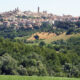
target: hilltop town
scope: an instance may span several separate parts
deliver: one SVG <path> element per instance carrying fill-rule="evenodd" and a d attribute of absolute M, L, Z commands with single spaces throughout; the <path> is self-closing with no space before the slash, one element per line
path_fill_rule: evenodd
<path fill-rule="evenodd" d="M 70 15 L 68 15 L 58 16 L 51 13 L 47 13 L 47 11 L 40 12 L 40 8 L 39 6 L 37 12 L 27 11 L 23 11 L 25 12 L 20 11 L 19 8 L 17 8 L 12 11 L 11 11 L 0 13 L 0 27 L 8 27 L 6 28 L 10 27 L 14 27 L 14 29 L 18 29 L 22 27 L 24 27 L 26 30 L 26 28 L 30 28 L 33 29 L 35 27 L 39 27 L 43 24 L 41 23 L 47 23 L 54 24 L 56 20 L 57 21 L 68 21 L 75 22 L 79 21 L 80 18 L 78 17 L 74 17 Z"/>

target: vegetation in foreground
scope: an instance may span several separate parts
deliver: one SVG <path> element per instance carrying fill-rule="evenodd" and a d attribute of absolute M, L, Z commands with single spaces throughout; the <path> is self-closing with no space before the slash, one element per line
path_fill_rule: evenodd
<path fill-rule="evenodd" d="M 80 37 L 73 37 L 67 40 L 68 41 L 61 40 L 50 43 L 52 44 L 46 45 L 45 42 L 40 42 L 40 44 L 38 45 L 28 45 L 21 42 L 15 41 L 17 40 L 12 40 L 8 39 L 0 38 L 0 74 L 2 75 L 6 74 L 4 75 L 19 75 L 34 76 L 34 75 L 41 76 L 47 76 L 64 77 L 80 77 Z"/>
<path fill-rule="evenodd" d="M 50 42 L 50 41 L 48 41 L 49 43 L 47 44 L 41 40 L 40 42 L 39 37 L 38 35 L 34 36 L 36 39 L 36 44 L 39 40 L 39 43 L 36 45 L 32 45 L 33 42 L 29 42 L 32 44 L 30 45 L 28 45 L 28 42 L 19 40 L 20 39 L 15 39 L 13 38 L 20 37 L 24 37 L 26 34 L 27 38 L 33 33 L 37 32 L 37 31 L 41 32 L 45 32 L 54 33 L 58 36 L 63 33 L 65 32 L 67 37 L 67 35 L 70 36 L 71 34 L 75 34 L 80 33 L 80 23 L 78 23 L 78 26 L 76 23 L 66 22 L 59 22 L 55 24 L 56 27 L 57 28 L 53 29 L 54 27 L 50 25 L 46 24 L 44 24 L 40 27 L 42 28 L 31 30 L 32 29 L 26 30 L 22 28 L 18 30 L 16 30 L 12 29 L 12 27 L 5 29 L 7 28 L 0 27 L 0 37 L 4 37 L 5 38 L 0 38 L 0 75 L 18 75 L 35 76 L 33 75 L 40 76 L 47 76 L 64 77 L 80 77 L 80 37 L 76 36 L 67 38 L 67 40 L 62 39 L 63 36 L 65 39 L 65 35 L 58 38 L 56 36 L 56 40 L 54 42 L 54 40 Z M 9 38 L 11 39 L 6 39 Z"/>
<path fill-rule="evenodd" d="M 27 76 L 0 76 L 0 80 L 80 80 L 80 78 L 71 78 L 59 77 L 44 77 L 32 76 L 33 77 L 29 76 L 25 77 Z"/>

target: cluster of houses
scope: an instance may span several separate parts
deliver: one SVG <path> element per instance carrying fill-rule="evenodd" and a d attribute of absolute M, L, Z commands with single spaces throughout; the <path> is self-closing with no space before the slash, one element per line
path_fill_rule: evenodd
<path fill-rule="evenodd" d="M 18 29 L 22 27 L 27 28 L 32 28 L 33 29 L 36 25 L 36 27 L 40 27 L 42 24 L 43 23 L 47 22 L 46 23 L 54 24 L 55 21 L 70 21 L 75 22 L 79 21 L 79 17 L 74 17 L 70 15 L 66 15 L 60 16 L 54 15 L 50 13 L 50 14 L 46 12 L 48 11 L 39 12 L 39 8 L 38 7 L 38 12 L 34 12 L 28 11 L 21 12 L 17 7 L 16 9 L 12 11 L 6 12 L 0 14 L 0 27 L 3 27 L 1 26 L 6 27 L 15 27 L 13 28 Z"/>

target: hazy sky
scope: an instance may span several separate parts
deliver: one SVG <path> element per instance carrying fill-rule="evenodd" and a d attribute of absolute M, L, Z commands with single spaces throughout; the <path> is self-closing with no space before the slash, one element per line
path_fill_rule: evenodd
<path fill-rule="evenodd" d="M 12 10 L 17 7 L 19 7 L 22 11 L 29 10 L 33 11 L 37 11 L 37 7 L 40 6 L 40 9 L 41 11 L 46 10 L 50 13 L 50 12 L 54 14 L 60 15 L 65 14 L 70 14 L 76 16 L 80 16 L 80 0 L 0 0 L 0 12 L 2 12 Z"/>

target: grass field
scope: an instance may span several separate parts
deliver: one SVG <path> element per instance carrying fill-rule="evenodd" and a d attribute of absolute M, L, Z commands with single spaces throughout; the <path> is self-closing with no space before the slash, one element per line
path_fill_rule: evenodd
<path fill-rule="evenodd" d="M 66 33 L 63 33 L 63 34 L 56 36 L 53 37 L 49 39 L 44 40 L 46 43 L 50 43 L 57 40 L 62 40 L 60 39 L 66 40 L 72 37 L 79 37 L 80 35 L 80 34 L 76 34 L 66 35 Z"/>
<path fill-rule="evenodd" d="M 65 78 L 59 77 L 61 78 L 57 77 L 58 78 L 54 77 L 38 77 L 34 76 L 32 77 L 20 76 L 0 76 L 0 80 L 80 80 L 80 78 Z"/>
<path fill-rule="evenodd" d="M 79 32 L 78 34 L 65 35 L 67 34 L 65 33 L 58 35 L 57 35 L 53 33 L 47 33 L 43 32 L 45 33 L 41 32 L 43 33 L 36 33 L 32 35 L 28 40 L 33 40 L 34 42 L 35 38 L 34 40 L 34 35 L 36 34 L 41 38 L 39 39 L 43 39 L 43 41 L 47 42 L 45 43 L 50 43 L 54 41 L 59 40 L 61 39 L 66 40 L 72 37 L 75 37 L 80 36 Z"/>
<path fill-rule="evenodd" d="M 37 35 L 39 36 L 39 39 L 49 39 L 56 36 L 56 34 L 54 33 L 44 32 L 40 32 L 42 33 L 37 32 L 37 33 L 32 34 L 32 36 L 26 40 L 35 40 L 34 36 Z"/>
<path fill-rule="evenodd" d="M 64 33 L 59 35 L 53 34 L 55 33 L 42 32 L 40 33 L 31 34 L 33 35 L 31 36 L 18 37 L 14 39 L 24 40 L 33 41 L 34 43 L 33 44 L 38 44 L 40 41 L 43 41 L 48 44 L 54 41 L 64 39 L 62 40 L 66 40 L 72 37 L 79 37 L 80 35 L 80 33 L 76 34 L 66 35 L 66 33 Z M 38 34 L 36 35 L 38 35 L 40 39 L 36 42 L 38 43 L 36 43 L 35 37 L 34 39 L 34 35 Z M 32 42 L 31 44 L 32 46 Z"/>

